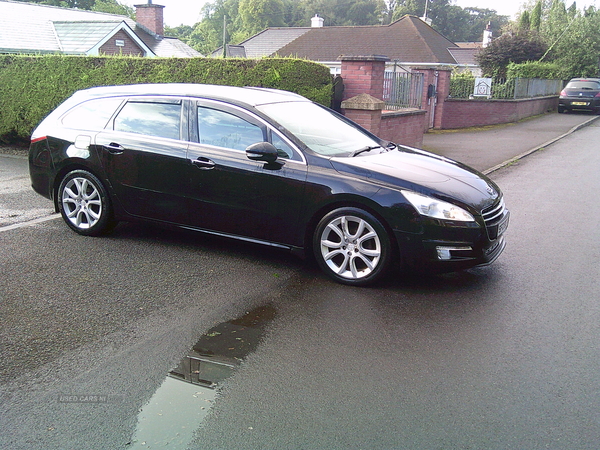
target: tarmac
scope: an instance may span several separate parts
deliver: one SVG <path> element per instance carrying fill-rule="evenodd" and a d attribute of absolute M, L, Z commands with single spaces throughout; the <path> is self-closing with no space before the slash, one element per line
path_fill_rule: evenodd
<path fill-rule="evenodd" d="M 554 112 L 522 120 L 518 122 L 500 125 L 456 130 L 437 130 L 426 133 L 423 139 L 423 149 L 463 163 L 476 169 L 483 173 L 488 174 L 517 160 L 548 146 L 597 120 L 600 116 L 582 113 L 560 114 Z"/>

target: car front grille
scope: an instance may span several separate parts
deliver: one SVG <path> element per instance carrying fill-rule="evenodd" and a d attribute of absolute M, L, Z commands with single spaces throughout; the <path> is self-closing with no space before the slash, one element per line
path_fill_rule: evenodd
<path fill-rule="evenodd" d="M 499 225 L 504 222 L 505 216 L 505 206 L 503 198 L 500 198 L 499 201 L 490 207 L 483 210 L 482 213 L 483 219 L 485 224 L 489 239 L 494 240 L 498 238 L 499 232 Z"/>

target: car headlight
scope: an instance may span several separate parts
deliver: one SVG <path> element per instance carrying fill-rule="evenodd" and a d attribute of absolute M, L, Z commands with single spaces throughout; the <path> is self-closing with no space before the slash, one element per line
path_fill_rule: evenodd
<path fill-rule="evenodd" d="M 417 211 L 422 215 L 438 219 L 468 222 L 474 222 L 475 220 L 471 214 L 463 209 L 453 204 L 414 192 L 402 190 L 401 192 Z"/>

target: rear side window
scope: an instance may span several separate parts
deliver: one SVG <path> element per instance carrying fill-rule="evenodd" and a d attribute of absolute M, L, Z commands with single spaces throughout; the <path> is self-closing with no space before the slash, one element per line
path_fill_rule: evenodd
<path fill-rule="evenodd" d="M 114 121 L 114 130 L 172 139 L 180 139 L 181 117 L 181 112 L 182 106 L 180 102 L 176 103 L 131 102 L 128 102 L 120 111 Z"/>
<path fill-rule="evenodd" d="M 120 98 L 106 98 L 87 101 L 75 107 L 64 115 L 61 122 L 65 127 L 77 129 L 94 130 L 99 130 L 104 129 L 113 113 L 122 102 Z"/>

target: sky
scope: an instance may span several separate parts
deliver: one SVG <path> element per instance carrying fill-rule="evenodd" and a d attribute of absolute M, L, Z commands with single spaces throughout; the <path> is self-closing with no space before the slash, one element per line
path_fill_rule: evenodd
<path fill-rule="evenodd" d="M 165 6 L 164 13 L 164 21 L 167 26 L 174 27 L 181 25 L 193 25 L 201 20 L 200 11 L 206 0 L 153 0 L 152 3 Z M 453 3 L 461 7 L 476 7 L 496 10 L 500 15 L 507 15 L 514 19 L 525 2 L 533 2 L 533 0 L 455 0 Z M 595 4 L 594 0 L 578 0 L 577 3 L 578 9 L 591 4 Z M 141 3 L 147 3 L 147 1 L 123 0 L 119 1 L 130 6 Z M 566 0 L 565 3 L 568 7 L 571 3 L 571 0 Z"/>

